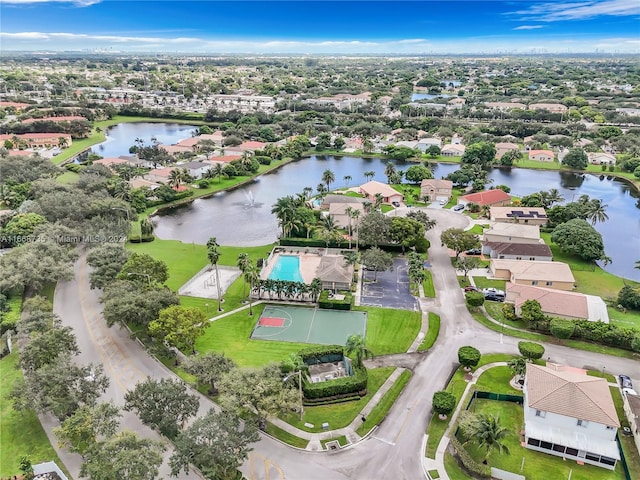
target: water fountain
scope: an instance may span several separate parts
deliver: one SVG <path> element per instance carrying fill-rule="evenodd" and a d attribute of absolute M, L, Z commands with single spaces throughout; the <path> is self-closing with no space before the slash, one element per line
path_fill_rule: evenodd
<path fill-rule="evenodd" d="M 252 191 L 250 190 L 245 190 L 244 193 L 245 197 L 247 201 L 243 203 L 242 204 L 245 209 L 255 208 L 259 208 L 264 204 L 262 203 L 256 202 Z"/>

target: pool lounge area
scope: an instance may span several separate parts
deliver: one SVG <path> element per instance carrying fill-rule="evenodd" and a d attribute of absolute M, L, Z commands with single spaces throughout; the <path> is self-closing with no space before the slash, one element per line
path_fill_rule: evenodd
<path fill-rule="evenodd" d="M 304 281 L 300 272 L 300 257 L 297 255 L 278 255 L 270 272 L 268 278 L 274 280 L 282 280 L 300 282 Z"/>
<path fill-rule="evenodd" d="M 260 277 L 263 279 L 295 281 L 303 282 L 309 285 L 315 276 L 322 256 L 315 252 L 311 253 L 309 252 L 290 250 L 285 250 L 279 251 L 277 248 L 271 255 Z"/>

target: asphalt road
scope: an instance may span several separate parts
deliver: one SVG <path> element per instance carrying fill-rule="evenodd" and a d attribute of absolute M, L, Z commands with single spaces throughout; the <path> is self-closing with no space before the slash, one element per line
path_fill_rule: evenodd
<path fill-rule="evenodd" d="M 484 353 L 517 353 L 517 339 L 500 335 L 475 322 L 466 309 L 463 296 L 446 250 L 439 241 L 440 231 L 450 227 L 465 227 L 468 221 L 466 216 L 446 210 L 430 209 L 427 213 L 439 223 L 427 236 L 431 242 L 429 254 L 434 284 L 437 294 L 435 301 L 429 303 L 429 308 L 441 316 L 440 336 L 433 348 L 419 361 L 405 390 L 373 436 L 356 446 L 333 453 L 306 452 L 294 449 L 266 437 L 254 445 L 254 450 L 241 469 L 249 480 L 288 480 L 399 479 L 413 480 L 424 478 L 421 466 L 421 443 L 428 423 L 432 394 L 443 388 L 457 362 L 457 349 L 464 345 L 474 345 Z M 146 377 L 162 378 L 172 375 L 163 366 L 148 356 L 143 348 L 130 338 L 127 332 L 117 327 L 107 328 L 100 314 L 99 292 L 90 291 L 85 260 L 82 256 L 76 266 L 76 276 L 73 281 L 58 283 L 53 310 L 62 317 L 65 324 L 74 327 L 82 353 L 79 359 L 83 362 L 102 362 L 112 384 L 103 398 L 122 406 L 124 392 Z M 550 361 L 581 367 L 602 368 L 611 374 L 626 373 L 635 378 L 640 377 L 637 361 L 545 344 Z M 122 424 L 143 436 L 157 439 L 158 435 L 140 423 L 134 415 L 126 414 Z M 60 451 L 61 456 L 74 478 L 78 478 L 79 465 L 77 456 Z M 207 411 L 214 404 L 200 395 L 201 412 Z M 199 478 L 193 472 L 180 478 Z M 399 209 L 398 214 L 406 213 L 407 209 Z M 168 476 L 164 465 L 163 476 Z"/>

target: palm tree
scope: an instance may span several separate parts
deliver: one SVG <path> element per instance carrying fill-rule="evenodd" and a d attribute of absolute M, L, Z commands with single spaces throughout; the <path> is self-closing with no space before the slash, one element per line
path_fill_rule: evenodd
<path fill-rule="evenodd" d="M 243 300 L 246 295 L 246 284 L 247 282 L 244 276 L 251 262 L 251 261 L 247 253 L 243 252 L 238 254 L 237 261 L 237 266 L 242 273 L 243 277 Z"/>
<path fill-rule="evenodd" d="M 607 205 L 602 203 L 600 199 L 592 199 L 589 203 L 587 213 L 587 219 L 591 221 L 592 225 L 594 225 L 598 222 L 604 222 L 609 218 L 606 212 Z"/>
<path fill-rule="evenodd" d="M 359 334 L 355 334 L 349 336 L 345 345 L 345 349 L 348 355 L 355 354 L 355 360 L 354 362 L 356 367 L 362 366 L 363 359 L 369 358 L 373 358 L 374 356 L 373 352 L 366 347 L 365 340 L 364 336 Z"/>
<path fill-rule="evenodd" d="M 368 181 L 372 180 L 375 176 L 375 171 L 366 171 L 368 172 L 364 172 L 364 176 Z"/>
<path fill-rule="evenodd" d="M 351 207 L 347 207 L 345 210 L 345 214 L 347 215 L 348 221 L 349 246 L 349 249 L 353 248 L 352 247 L 352 215 L 354 211 L 355 210 Z"/>
<path fill-rule="evenodd" d="M 249 316 L 253 315 L 252 305 L 253 307 L 252 298 L 252 292 L 259 281 L 259 271 L 256 264 L 250 260 L 249 260 L 245 268 L 243 277 L 245 282 L 249 284 L 249 293 L 248 297 L 249 307 Z"/>
<path fill-rule="evenodd" d="M 216 163 L 212 168 L 211 170 L 213 174 L 214 177 L 217 177 L 219 183 L 221 182 L 221 178 L 224 172 L 224 168 L 222 163 Z"/>
<path fill-rule="evenodd" d="M 319 277 L 315 277 L 312 281 L 310 285 L 310 289 L 309 290 L 312 296 L 312 301 L 315 302 L 317 301 L 318 297 L 322 291 L 322 282 L 320 278 Z"/>
<path fill-rule="evenodd" d="M 328 192 L 328 191 L 324 184 L 320 182 L 316 188 L 316 189 L 321 200 L 325 197 Z"/>
<path fill-rule="evenodd" d="M 376 193 L 374 197 L 373 207 L 374 209 L 379 208 L 382 204 L 384 200 L 384 198 L 381 193 Z"/>
<path fill-rule="evenodd" d="M 319 234 L 320 238 L 324 240 L 326 244 L 326 248 L 329 248 L 329 243 L 333 240 L 338 240 L 340 237 L 339 227 L 335 222 L 333 215 L 329 215 L 322 218 L 320 224 L 319 230 Z"/>
<path fill-rule="evenodd" d="M 509 361 L 508 364 L 509 367 L 515 376 L 522 378 L 526 371 L 526 365 L 527 363 L 525 357 L 516 357 Z"/>
<path fill-rule="evenodd" d="M 211 264 L 215 269 L 216 278 L 216 282 L 218 301 L 218 312 L 222 311 L 221 305 L 222 299 L 218 267 L 218 262 L 221 254 L 219 249 L 219 245 L 215 237 L 210 237 L 207 243 L 207 256 Z"/>
<path fill-rule="evenodd" d="M 351 214 L 351 218 L 355 221 L 356 239 L 356 249 L 357 251 L 359 246 L 358 233 L 358 228 L 359 224 L 358 220 L 361 214 L 360 210 L 354 209 L 353 210 Z"/>
<path fill-rule="evenodd" d="M 501 426 L 499 416 L 492 414 L 481 414 L 477 415 L 476 421 L 473 427 L 473 433 L 472 437 L 479 447 L 486 449 L 485 460 L 490 454 L 495 447 L 499 450 L 500 454 L 510 454 L 509 449 L 504 443 L 504 438 L 509 432 L 507 428 Z"/>
<path fill-rule="evenodd" d="M 347 187 L 349 186 L 349 182 L 352 180 L 352 176 L 350 175 L 345 175 L 343 178 L 343 179 L 345 183 L 345 187 Z"/>
<path fill-rule="evenodd" d="M 329 192 L 330 190 L 330 184 L 335 181 L 335 173 L 328 169 L 326 169 L 323 173 L 321 178 L 322 182 L 326 184 L 326 191 Z"/>
<path fill-rule="evenodd" d="M 278 198 L 278 199 L 272 208 L 271 212 L 275 215 L 278 220 L 283 232 L 283 236 L 286 237 L 288 232 L 287 230 L 287 226 L 290 220 L 294 217 L 295 213 L 295 206 L 296 202 L 293 196 L 289 196 Z"/>
<path fill-rule="evenodd" d="M 551 206 L 556 203 L 560 203 L 560 202 L 564 201 L 564 198 L 557 188 L 552 188 L 547 192 L 547 196 L 546 200 L 549 202 L 549 206 Z"/>
<path fill-rule="evenodd" d="M 168 177 L 169 184 L 170 186 L 175 188 L 179 187 L 182 181 L 182 177 L 181 172 L 177 169 L 173 169 L 170 173 Z"/>
<path fill-rule="evenodd" d="M 366 138 L 363 142 L 363 153 L 369 153 L 373 150 L 374 146 L 373 142 L 368 138 Z"/>
<path fill-rule="evenodd" d="M 387 178 L 389 184 L 393 183 L 392 180 L 396 174 L 397 172 L 395 165 L 391 162 L 387 162 L 385 166 L 385 168 L 384 173 Z"/>

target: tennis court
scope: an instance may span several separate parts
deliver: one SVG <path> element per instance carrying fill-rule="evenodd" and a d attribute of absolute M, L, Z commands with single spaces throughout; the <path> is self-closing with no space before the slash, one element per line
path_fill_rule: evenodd
<path fill-rule="evenodd" d="M 251 335 L 251 339 L 321 344 L 333 344 L 344 345 L 349 336 L 355 334 L 366 335 L 367 312 L 346 311 L 274 305 L 266 305 Z"/>

